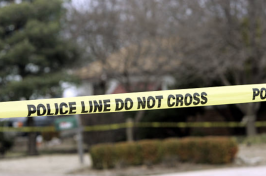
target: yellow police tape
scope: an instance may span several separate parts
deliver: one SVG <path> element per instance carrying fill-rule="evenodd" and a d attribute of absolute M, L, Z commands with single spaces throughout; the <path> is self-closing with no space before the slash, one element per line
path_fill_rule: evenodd
<path fill-rule="evenodd" d="M 107 125 L 103 125 L 87 126 L 83 127 L 83 131 L 87 132 L 94 131 L 102 131 L 115 130 L 125 128 L 135 127 L 140 128 L 215 128 L 213 127 L 223 128 L 228 127 L 226 128 L 245 127 L 245 124 L 238 122 L 141 122 L 139 123 L 123 123 Z M 266 127 L 266 122 L 255 122 L 255 126 L 258 127 Z"/>
<path fill-rule="evenodd" d="M 53 126 L 49 126 L 45 127 L 20 127 L 16 128 L 12 127 L 0 127 L 0 132 L 52 132 L 56 131 L 55 127 Z"/>
<path fill-rule="evenodd" d="M 249 103 L 265 101 L 266 97 L 266 84 L 256 84 L 252 85 L 226 86 L 220 87 L 200 88 L 190 89 L 172 90 L 158 91 L 134 93 L 119 94 L 92 96 L 90 96 L 67 98 L 47 99 L 23 101 L 4 102 L 0 103 L 0 118 L 24 117 L 35 116 L 53 116 L 58 115 L 81 114 L 106 113 L 111 112 L 136 111 L 143 110 L 148 110 L 172 108 L 177 108 L 201 106 L 217 105 L 228 104 Z"/>
<path fill-rule="evenodd" d="M 118 129 L 137 127 L 138 128 L 228 128 L 245 127 L 245 124 L 238 122 L 145 122 L 135 123 L 129 122 L 131 123 L 126 123 L 108 124 L 102 125 L 86 126 L 82 127 L 82 128 L 84 132 L 101 131 L 117 130 Z M 17 128 L 11 127 L 0 127 L 0 132 L 55 132 L 56 130 L 57 129 L 53 126 L 49 126 L 45 127 L 21 127 Z M 255 122 L 256 127 L 266 127 L 266 121 L 257 121 L 259 122 Z"/>

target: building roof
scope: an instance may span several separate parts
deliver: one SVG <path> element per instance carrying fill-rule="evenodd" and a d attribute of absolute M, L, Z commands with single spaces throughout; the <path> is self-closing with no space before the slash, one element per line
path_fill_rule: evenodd
<path fill-rule="evenodd" d="M 174 55 L 176 39 L 165 39 L 161 40 L 157 39 L 155 40 L 147 40 L 138 44 L 130 45 L 131 46 L 121 48 L 119 51 L 112 54 L 105 60 L 101 60 L 95 61 L 83 67 L 76 72 L 78 76 L 82 79 L 97 79 L 103 76 L 107 76 L 109 78 L 120 76 L 125 74 L 134 76 L 136 75 L 153 74 L 151 75 L 162 74 L 168 74 L 174 72 L 180 64 L 180 59 L 181 55 Z"/>

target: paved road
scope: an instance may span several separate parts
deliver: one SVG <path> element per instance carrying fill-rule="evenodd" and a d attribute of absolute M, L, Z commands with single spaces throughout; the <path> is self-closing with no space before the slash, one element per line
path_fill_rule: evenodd
<path fill-rule="evenodd" d="M 203 171 L 197 171 L 181 173 L 165 174 L 159 176 L 265 176 L 266 174 L 266 166 L 259 166 L 257 167 L 250 167 L 234 168 L 222 169 L 218 169 Z M 157 174 L 156 176 L 158 176 Z"/>

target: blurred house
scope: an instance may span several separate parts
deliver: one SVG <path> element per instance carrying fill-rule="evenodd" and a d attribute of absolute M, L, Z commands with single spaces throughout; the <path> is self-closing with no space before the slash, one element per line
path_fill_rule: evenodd
<path fill-rule="evenodd" d="M 159 41 L 145 41 L 139 44 L 131 45 L 122 48 L 118 51 L 111 54 L 108 58 L 92 62 L 76 71 L 76 74 L 82 79 L 83 83 L 78 94 L 81 96 L 89 95 L 108 94 L 123 93 L 139 91 L 146 91 L 165 90 L 176 83 L 173 75 L 176 73 L 176 69 L 180 69 L 181 65 L 181 62 L 178 58 L 182 57 L 182 55 L 175 55 L 174 48 L 173 40 L 165 40 Z M 204 113 L 191 117 L 186 118 L 188 122 L 207 122 L 241 121 L 242 115 L 240 112 L 234 112 L 235 110 L 230 109 L 226 106 L 220 106 L 219 108 L 215 107 L 203 107 Z M 129 116 L 128 114 L 122 112 L 118 113 L 98 114 L 85 114 L 81 115 L 83 125 L 96 125 L 105 124 L 124 123 Z M 125 140 L 125 129 L 119 129 L 119 130 L 96 132 L 88 132 L 84 134 L 86 143 L 90 145 L 98 143 L 109 142 L 114 142 L 122 140 Z M 244 128 L 193 128 L 190 130 L 190 135 L 239 135 L 244 134 Z"/>
<path fill-rule="evenodd" d="M 172 40 L 155 40 L 151 41 L 145 41 L 141 43 L 127 46 L 122 48 L 105 59 L 100 59 L 96 61 L 92 62 L 78 70 L 76 73 L 82 80 L 83 83 L 79 90 L 78 96 L 92 95 L 122 93 L 142 91 L 146 91 L 165 90 L 175 83 L 175 79 L 172 75 L 180 64 L 177 56 L 171 57 L 169 50 L 173 46 Z M 125 113 L 110 113 L 106 114 L 86 114 L 81 115 L 82 123 L 84 125 L 96 125 L 103 124 L 124 123 L 126 120 Z M 85 140 L 89 145 L 92 144 L 106 142 L 113 142 L 121 140 L 125 140 L 125 129 L 120 129 L 120 130 L 101 132 L 90 132 L 85 134 Z"/>
<path fill-rule="evenodd" d="M 173 75 L 180 64 L 179 56 L 169 54 L 173 48 L 173 39 L 165 40 L 159 40 L 145 41 L 139 44 L 130 45 L 122 48 L 105 59 L 100 59 L 90 63 L 76 72 L 79 77 L 83 80 L 83 85 L 86 90 L 90 89 L 90 94 L 106 94 L 121 93 L 141 91 L 165 90 L 176 82 Z M 80 95 L 89 94 L 81 90 Z M 105 90 L 99 93 L 99 87 L 101 87 Z"/>

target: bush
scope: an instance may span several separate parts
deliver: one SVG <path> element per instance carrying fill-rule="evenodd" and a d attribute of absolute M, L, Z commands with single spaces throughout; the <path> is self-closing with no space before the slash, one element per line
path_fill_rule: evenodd
<path fill-rule="evenodd" d="M 238 150 L 237 144 L 235 140 L 219 137 L 221 138 L 210 138 L 210 137 L 205 139 L 206 147 L 208 150 L 206 153 L 206 158 L 201 162 L 215 164 L 220 164 L 231 163 L 233 160 Z"/>
<path fill-rule="evenodd" d="M 129 142 L 131 143 L 126 143 L 122 142 L 124 143 L 117 143 L 115 146 L 116 160 L 116 164 L 119 165 L 141 165 L 143 161 L 142 157 L 139 151 L 141 150 L 139 145 L 137 143 Z"/>
<path fill-rule="evenodd" d="M 238 150 L 237 144 L 236 141 L 230 138 L 220 137 L 204 137 L 202 138 L 184 138 L 180 140 L 176 140 L 176 144 L 177 150 L 173 154 L 178 156 L 179 160 L 183 162 L 207 163 L 210 164 L 224 164 L 232 162 Z M 174 144 L 174 139 L 170 142 Z"/>
<path fill-rule="evenodd" d="M 179 140 L 179 143 L 176 151 L 180 161 L 186 162 L 188 161 L 198 163 L 219 164 L 223 164 L 232 162 L 238 150 L 237 144 L 236 141 L 230 138 L 222 137 L 204 137 L 202 138 L 186 138 Z"/>
<path fill-rule="evenodd" d="M 176 138 L 168 138 L 170 139 L 165 139 L 161 144 L 160 152 L 162 156 L 167 157 L 177 156 L 178 154 L 179 148 L 180 148 L 179 146 L 180 144 L 178 139 Z"/>
<path fill-rule="evenodd" d="M 179 145 L 176 152 L 177 152 L 178 158 L 179 156 L 180 161 L 185 162 L 190 161 L 195 162 L 196 159 L 201 157 L 197 154 L 201 154 L 199 153 L 197 153 L 198 147 L 200 147 L 199 140 L 201 138 L 184 138 L 180 140 L 179 141 Z"/>
<path fill-rule="evenodd" d="M 93 167 L 97 169 L 103 169 L 112 168 L 115 166 L 115 162 L 116 158 L 115 157 L 115 153 L 114 146 L 111 144 L 98 144 L 100 145 L 96 145 L 91 148 L 91 156 L 93 163 Z"/>
<path fill-rule="evenodd" d="M 231 138 L 221 137 L 205 137 L 201 138 L 189 138 L 177 139 L 173 138 L 162 141 L 156 140 L 145 140 L 137 142 L 126 143 L 108 144 L 104 144 L 93 146 L 91 149 L 91 155 L 93 163 L 93 167 L 97 169 L 112 168 L 117 165 L 134 165 L 149 164 L 153 164 L 161 162 L 170 158 L 178 159 L 182 162 L 209 163 L 207 164 L 224 164 L 232 162 L 238 150 L 236 141 Z"/>
<path fill-rule="evenodd" d="M 160 152 L 160 153 L 162 160 L 161 162 L 166 166 L 171 167 L 173 167 L 176 162 L 177 162 L 179 158 L 178 156 L 178 152 L 180 147 L 179 146 L 179 140 L 175 138 L 168 138 L 170 139 L 166 139 L 161 143 Z"/>
<path fill-rule="evenodd" d="M 141 140 L 143 141 L 139 141 L 138 144 L 140 147 L 140 152 L 142 156 L 143 162 L 143 163 L 148 164 L 154 164 L 159 162 L 160 160 L 161 162 L 161 154 L 160 149 L 161 145 L 161 141 L 157 140 Z"/>

